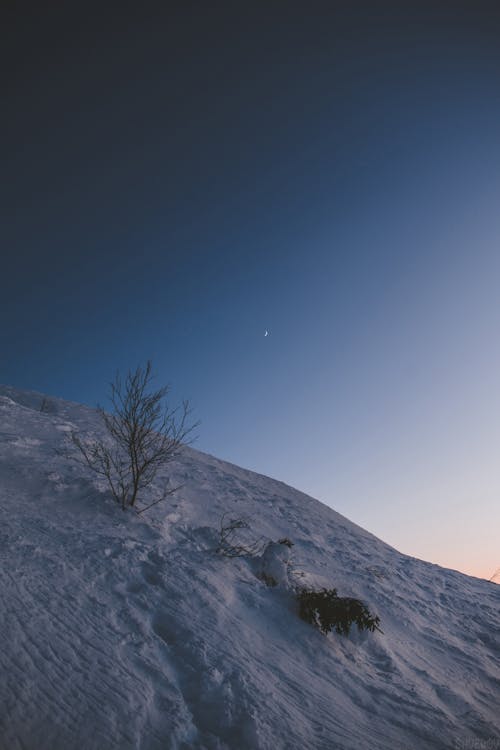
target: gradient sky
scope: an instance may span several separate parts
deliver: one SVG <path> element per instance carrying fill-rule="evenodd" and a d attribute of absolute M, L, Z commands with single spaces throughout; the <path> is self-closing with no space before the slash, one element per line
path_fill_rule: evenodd
<path fill-rule="evenodd" d="M 160 382 L 171 381 L 174 398 L 189 397 L 202 424 L 196 447 L 303 489 L 406 553 L 486 578 L 500 566 L 500 16 L 497 3 L 465 3 L 246 3 L 166 3 L 162 12 L 147 4 L 96 15 L 71 3 L 50 11 L 11 4 L 3 25 L 0 335 L 0 382 L 91 404 L 104 400 L 112 374 L 152 358 Z"/>

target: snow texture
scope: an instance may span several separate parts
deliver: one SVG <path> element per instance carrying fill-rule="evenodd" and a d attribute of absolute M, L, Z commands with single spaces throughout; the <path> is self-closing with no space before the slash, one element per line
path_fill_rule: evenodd
<path fill-rule="evenodd" d="M 1 557 L 0 750 L 298 750 L 441 750 L 445 748 L 500 748 L 500 691 L 499 586 L 405 556 L 314 499 L 285 485 L 188 448 L 169 468 L 170 486 L 184 485 L 174 496 L 141 515 L 121 511 L 87 468 L 70 459 L 72 430 L 89 437 L 102 431 L 95 411 L 57 399 L 0 387 L 0 551 Z M 382 633 L 323 634 L 298 618 L 293 585 L 336 587 L 340 596 L 360 597 L 381 620 Z M 260 559 L 228 558 L 215 554 L 222 514 L 251 519 L 254 537 L 271 543 L 288 536 L 295 546 L 271 544 Z M 164 474 L 144 499 L 151 502 L 167 480 Z M 268 586 L 258 574 L 272 575 L 278 586 Z"/>
<path fill-rule="evenodd" d="M 278 542 L 270 541 L 266 546 L 259 560 L 260 576 L 269 585 L 279 585 L 288 588 L 293 587 L 293 578 L 291 581 L 291 559 L 290 548 L 286 545 Z"/>

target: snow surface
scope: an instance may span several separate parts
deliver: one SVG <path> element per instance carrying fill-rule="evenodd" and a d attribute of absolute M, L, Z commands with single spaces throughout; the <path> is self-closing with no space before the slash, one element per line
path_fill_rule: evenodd
<path fill-rule="evenodd" d="M 371 750 L 500 747 L 500 689 L 499 586 L 405 556 L 314 499 L 286 485 L 188 448 L 171 467 L 171 485 L 184 484 L 176 495 L 142 515 L 121 511 L 84 467 L 64 455 L 73 449 L 67 435 L 74 429 L 91 436 L 102 431 L 96 412 L 86 407 L 5 387 L 0 387 L 0 549 L 1 555 L 0 750 L 171 750 L 178 749 L 293 750 L 297 748 Z M 291 582 L 337 588 L 339 595 L 359 597 L 381 618 L 382 633 L 322 634 L 298 618 Z M 268 560 L 228 559 L 214 553 L 222 514 L 251 521 L 250 536 L 267 542 L 289 537 L 295 545 L 280 556 L 268 551 Z M 276 587 L 265 586 L 258 573 L 270 565 L 280 582 Z M 153 499 L 166 480 L 163 476 L 144 500 Z"/>

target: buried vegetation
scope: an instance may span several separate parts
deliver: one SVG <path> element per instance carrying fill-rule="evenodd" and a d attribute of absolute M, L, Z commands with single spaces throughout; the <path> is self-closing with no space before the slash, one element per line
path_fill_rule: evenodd
<path fill-rule="evenodd" d="M 340 634 L 348 635 L 352 625 L 356 624 L 359 630 L 365 630 L 382 632 L 379 626 L 380 618 L 371 614 L 365 604 L 358 599 L 338 596 L 336 590 L 324 588 L 320 590 L 300 589 L 297 594 L 299 605 L 299 614 L 302 619 L 318 628 L 326 634 L 333 630 Z"/>

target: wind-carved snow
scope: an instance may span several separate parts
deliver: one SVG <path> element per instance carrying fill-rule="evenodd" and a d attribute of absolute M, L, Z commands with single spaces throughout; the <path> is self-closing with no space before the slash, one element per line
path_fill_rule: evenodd
<path fill-rule="evenodd" d="M 189 750 L 401 749 L 420 750 L 460 747 L 500 747 L 500 652 L 498 610 L 500 587 L 402 555 L 324 505 L 290 487 L 190 449 L 171 467 L 171 482 L 183 486 L 178 493 L 141 516 L 122 512 L 106 494 L 97 490 L 92 474 L 64 454 L 72 450 L 68 434 L 76 428 L 89 437 L 101 431 L 95 411 L 73 404 L 5 387 L 0 389 L 0 539 L 2 604 L 0 608 L 0 746 L 1 750 Z M 322 634 L 298 618 L 292 588 L 295 584 L 336 587 L 340 596 L 360 597 L 380 619 L 383 633 Z M 222 514 L 250 520 L 255 538 L 274 543 L 286 536 L 295 546 L 272 545 L 259 561 L 215 555 Z M 267 571 L 278 585 L 267 587 L 261 573 Z"/>

